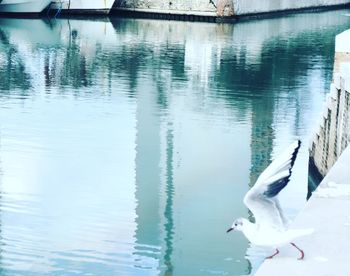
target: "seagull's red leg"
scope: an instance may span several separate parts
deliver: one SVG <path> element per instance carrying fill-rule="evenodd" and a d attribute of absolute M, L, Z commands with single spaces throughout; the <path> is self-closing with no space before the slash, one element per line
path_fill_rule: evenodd
<path fill-rule="evenodd" d="M 300 251 L 301 255 L 300 259 L 299 257 L 298 260 L 303 260 L 305 255 L 304 254 L 303 250 L 302 250 L 293 243 L 290 244 Z"/>
<path fill-rule="evenodd" d="M 271 259 L 278 254 L 279 254 L 279 251 L 276 247 L 276 252 L 272 255 L 268 257 L 265 258 L 267 259 Z"/>

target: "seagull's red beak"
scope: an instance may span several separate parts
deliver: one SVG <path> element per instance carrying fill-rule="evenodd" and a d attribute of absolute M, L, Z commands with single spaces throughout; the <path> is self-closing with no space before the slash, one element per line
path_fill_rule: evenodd
<path fill-rule="evenodd" d="M 225 232 L 228 233 L 230 232 L 235 229 L 232 227 L 230 228 Z"/>

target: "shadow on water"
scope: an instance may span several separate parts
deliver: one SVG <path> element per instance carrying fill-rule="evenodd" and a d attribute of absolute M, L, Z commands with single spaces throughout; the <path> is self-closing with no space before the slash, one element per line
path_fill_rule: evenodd
<path fill-rule="evenodd" d="M 255 273 L 265 253 L 251 247 L 241 234 L 226 235 L 225 230 L 235 217 L 246 216 L 254 219 L 242 203 L 243 196 L 278 152 L 296 138 L 307 141 L 319 112 L 331 79 L 333 59 L 334 35 L 350 26 L 348 18 L 342 15 L 344 11 L 295 15 L 284 18 L 239 23 L 234 25 L 126 19 L 112 17 L 110 21 L 63 19 L 47 22 L 39 20 L 0 20 L 0 78 L 8 81 L 0 83 L 0 114 L 5 131 L 5 143 L 0 150 L 0 157 L 4 152 L 4 190 L 9 196 L 35 194 L 35 201 L 26 203 L 39 223 L 32 225 L 28 220 L 29 215 L 18 215 L 26 205 L 19 204 L 20 200 L 8 201 L 19 210 L 7 209 L 7 220 L 1 220 L 1 227 L 11 227 L 17 230 L 6 234 L 13 242 L 2 257 L 13 262 L 4 266 L 7 272 L 13 271 L 12 263 L 24 271 L 26 261 L 10 257 L 22 234 L 33 239 L 26 246 L 29 255 L 45 256 L 44 260 L 32 267 L 34 274 L 64 271 L 107 275 L 143 273 L 149 275 L 238 275 Z M 295 176 L 288 195 L 282 202 L 293 215 L 305 203 L 307 151 L 305 147 L 295 165 Z M 14 217 L 24 224 L 21 229 L 15 224 Z M 37 239 L 37 231 L 42 234 L 43 240 Z M 17 168 L 29 166 L 28 172 Z M 18 103 L 18 95 L 24 95 L 22 101 Z"/>

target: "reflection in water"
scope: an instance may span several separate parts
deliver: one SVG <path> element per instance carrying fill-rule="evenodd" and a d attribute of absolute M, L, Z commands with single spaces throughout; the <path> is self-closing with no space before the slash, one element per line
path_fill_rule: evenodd
<path fill-rule="evenodd" d="M 49 273 L 111 275 L 240 275 L 253 273 L 260 264 L 262 252 L 257 248 L 250 248 L 242 235 L 226 235 L 225 230 L 234 217 L 247 216 L 248 212 L 242 202 L 243 196 L 261 172 L 281 149 L 297 138 L 306 142 L 320 110 L 331 78 L 333 59 L 334 35 L 350 26 L 349 18 L 341 15 L 348 11 L 337 11 L 317 14 L 303 14 L 283 18 L 240 23 L 235 25 L 126 19 L 114 18 L 110 20 L 57 20 L 53 21 L 0 19 L 0 78 L 0 109 L 2 144 L 0 151 L 2 171 L 1 222 L 1 261 L 4 274 Z M 292 217 L 305 202 L 308 154 L 305 146 L 300 153 L 288 191 L 280 199 Z"/>
<path fill-rule="evenodd" d="M 1 190 L 0 192 L 0 240 L 3 241 L 2 230 L 2 213 L 1 211 L 3 208 L 2 209 L 3 197 Z M 3 251 L 2 246 L 0 246 L 0 275 L 2 275 L 4 274 L 3 265 L 3 257 L 2 259 L 3 253 L 2 255 Z M 0 190 L 2 186 L 2 178 L 3 172 L 2 168 L 1 153 L 0 156 Z M 1 128 L 0 130 L 0 153 L 1 151 L 2 142 L 1 139 Z"/>
<path fill-rule="evenodd" d="M 17 50 L 16 46 L 11 45 L 8 38 L 6 33 L 0 30 L 1 52 L 2 56 L 1 57 L 1 66 L 4 70 L 0 70 L 0 75 L 1 83 L 0 81 L 1 90 L 5 91 L 9 91 L 14 88 L 16 88 L 16 83 L 20 89 L 26 90 L 30 88 L 30 83 L 28 75 L 24 71 L 24 66 L 18 54 L 18 50 Z"/>
<path fill-rule="evenodd" d="M 136 156 L 136 191 L 135 196 L 137 200 L 137 205 L 136 212 L 137 216 L 136 221 L 137 225 L 136 234 L 136 240 L 137 244 L 135 253 L 140 261 L 140 268 L 158 270 L 161 246 L 161 225 L 160 198 L 161 194 L 160 179 L 160 136 L 160 130 L 161 124 L 160 119 L 157 115 L 156 95 L 149 90 L 143 90 L 138 94 L 137 113 L 136 117 L 137 121 Z"/>
<path fill-rule="evenodd" d="M 254 111 L 252 115 L 252 119 L 251 126 L 252 130 L 251 135 L 251 155 L 250 184 L 253 186 L 257 179 L 264 169 L 270 164 L 271 160 L 271 156 L 273 147 L 272 143 L 274 139 L 273 119 L 274 111 L 274 107 L 272 101 L 255 101 L 252 107 Z"/>
<path fill-rule="evenodd" d="M 165 248 L 164 259 L 165 271 L 161 274 L 166 275 L 172 275 L 174 268 L 172 263 L 173 243 L 173 239 L 175 228 L 174 230 L 173 207 L 174 199 L 173 166 L 173 146 L 174 148 L 173 140 L 173 132 L 171 128 L 167 130 L 167 139 L 166 143 L 167 147 L 166 153 L 167 153 L 166 159 L 167 159 L 166 165 L 167 163 L 166 170 L 167 171 L 166 178 L 166 188 L 165 192 L 166 194 L 166 198 L 164 214 L 166 221 L 164 225 L 165 237 Z"/>

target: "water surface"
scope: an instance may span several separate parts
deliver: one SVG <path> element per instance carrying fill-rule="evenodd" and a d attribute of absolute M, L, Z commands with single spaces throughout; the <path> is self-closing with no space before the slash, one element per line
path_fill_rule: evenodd
<path fill-rule="evenodd" d="M 248 243 L 241 233 L 227 235 L 225 231 L 235 217 L 250 215 L 241 200 L 258 175 L 281 150 L 298 137 L 303 143 L 291 182 L 281 196 L 282 204 L 292 218 L 305 202 L 307 185 L 308 141 L 319 117 L 332 76 L 334 53 L 334 35 L 350 27 L 349 10 L 296 15 L 283 18 L 246 22 L 233 25 L 112 18 L 100 20 L 38 20 L 0 19 L 0 261 L 1 275 L 79 275 L 246 275 L 256 268 L 260 261 L 256 248 L 248 250 L 252 257 L 246 259 Z"/>

